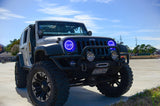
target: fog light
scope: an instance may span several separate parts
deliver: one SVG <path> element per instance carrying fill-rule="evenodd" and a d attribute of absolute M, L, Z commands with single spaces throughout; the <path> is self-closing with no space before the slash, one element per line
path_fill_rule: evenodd
<path fill-rule="evenodd" d="M 87 53 L 87 59 L 90 63 L 91 62 L 95 59 L 95 57 L 94 53 L 93 53 L 89 51 Z"/>
<path fill-rule="evenodd" d="M 116 60 L 118 57 L 118 55 L 116 51 L 111 51 L 111 56 L 113 60 Z"/>

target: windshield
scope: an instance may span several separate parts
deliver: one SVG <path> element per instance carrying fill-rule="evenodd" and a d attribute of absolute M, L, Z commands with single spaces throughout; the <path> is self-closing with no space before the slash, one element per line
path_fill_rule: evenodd
<path fill-rule="evenodd" d="M 50 21 L 52 22 L 45 21 L 47 22 L 43 21 L 45 22 L 39 22 L 38 25 L 38 34 L 42 36 L 56 36 L 71 35 L 87 35 L 87 31 L 84 25 L 84 24 L 79 23 L 67 22 L 56 22 Z"/>

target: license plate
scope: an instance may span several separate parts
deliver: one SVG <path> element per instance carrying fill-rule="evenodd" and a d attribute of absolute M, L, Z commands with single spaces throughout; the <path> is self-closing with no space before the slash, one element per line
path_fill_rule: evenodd
<path fill-rule="evenodd" d="M 108 68 L 97 68 L 99 69 L 94 69 L 92 73 L 94 75 L 101 74 L 105 74 L 108 70 Z"/>

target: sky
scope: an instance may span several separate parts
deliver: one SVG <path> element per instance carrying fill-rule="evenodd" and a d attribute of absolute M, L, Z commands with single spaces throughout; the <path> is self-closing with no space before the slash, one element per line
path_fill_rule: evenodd
<path fill-rule="evenodd" d="M 30 24 L 34 23 L 35 20 L 53 20 L 74 21 L 83 22 L 86 26 L 88 30 L 92 30 L 93 36 L 101 36 L 113 38 L 118 42 L 120 41 L 120 35 L 124 44 L 128 46 L 133 49 L 135 47 L 137 38 L 137 45 L 144 44 L 150 44 L 156 48 L 160 49 L 160 0 L 0 0 L 0 44 L 3 44 L 5 46 L 10 43 L 10 40 L 16 39 L 20 38 L 22 31 Z"/>

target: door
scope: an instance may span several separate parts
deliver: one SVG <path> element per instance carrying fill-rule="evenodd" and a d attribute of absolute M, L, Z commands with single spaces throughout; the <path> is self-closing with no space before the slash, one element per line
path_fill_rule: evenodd
<path fill-rule="evenodd" d="M 21 37 L 22 41 L 22 43 L 23 43 L 21 47 L 21 50 L 23 55 L 24 65 L 30 67 L 32 66 L 30 60 L 30 46 L 29 33 L 29 29 L 27 28 L 24 32 L 22 38 L 23 36 L 23 40 Z"/>

